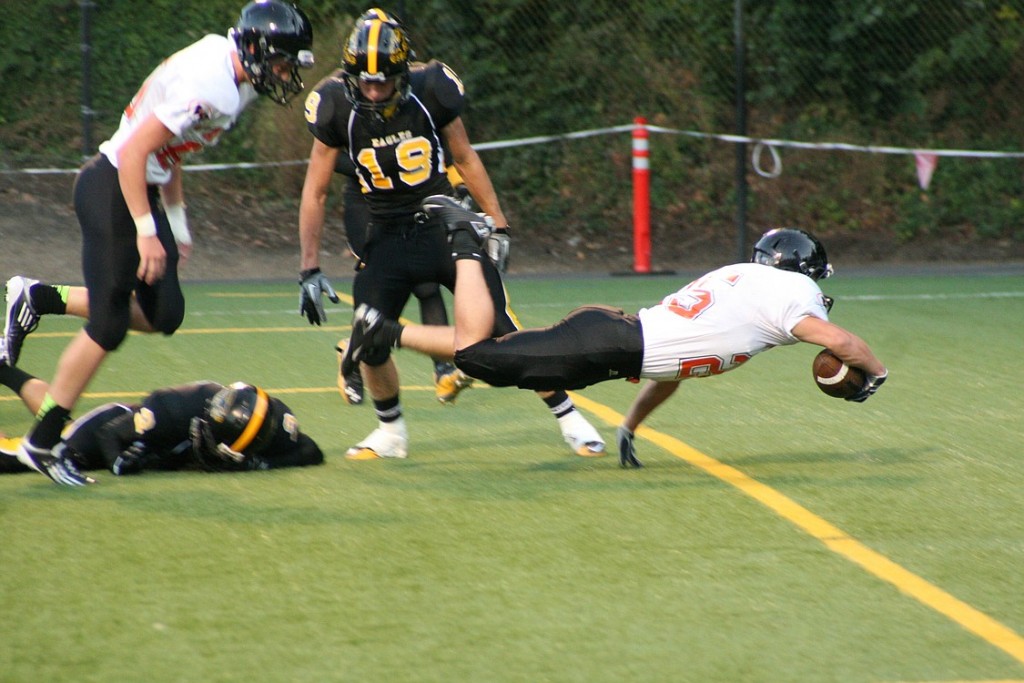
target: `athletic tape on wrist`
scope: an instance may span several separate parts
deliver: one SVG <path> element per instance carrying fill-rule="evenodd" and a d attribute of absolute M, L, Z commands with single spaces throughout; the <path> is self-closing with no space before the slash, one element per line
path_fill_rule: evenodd
<path fill-rule="evenodd" d="M 167 216 L 170 228 L 174 236 L 177 243 L 185 245 L 192 245 L 192 239 L 188 224 L 184 204 L 176 204 L 178 205 L 165 206 L 165 212 Z"/>
<path fill-rule="evenodd" d="M 144 237 L 148 237 L 155 236 L 157 232 L 155 221 L 151 213 L 146 213 L 145 215 L 133 218 L 138 235 Z"/>

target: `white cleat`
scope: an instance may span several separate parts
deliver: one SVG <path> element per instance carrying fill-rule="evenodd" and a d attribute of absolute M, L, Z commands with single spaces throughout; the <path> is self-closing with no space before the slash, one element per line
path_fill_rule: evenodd
<path fill-rule="evenodd" d="M 381 458 L 392 458 L 403 459 L 407 457 L 407 450 L 408 440 L 407 431 L 403 422 L 397 427 L 384 428 L 380 426 L 357 444 L 347 450 L 345 457 L 351 460 L 371 460 Z"/>
<path fill-rule="evenodd" d="M 597 457 L 605 455 L 605 442 L 597 431 L 578 410 L 574 410 L 568 414 L 558 419 L 563 437 L 575 454 L 584 457 Z"/>

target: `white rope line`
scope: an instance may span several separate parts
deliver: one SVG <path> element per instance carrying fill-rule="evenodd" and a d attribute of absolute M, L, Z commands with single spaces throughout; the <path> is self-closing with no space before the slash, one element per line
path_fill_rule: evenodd
<path fill-rule="evenodd" d="M 808 142 L 783 139 L 755 137 L 669 128 L 645 124 L 642 127 L 653 133 L 683 136 L 702 139 L 710 139 L 736 144 L 754 144 L 752 163 L 756 172 L 766 177 L 776 177 L 781 174 L 782 164 L 777 148 L 788 148 L 819 151 L 838 151 L 864 153 L 909 155 L 930 154 L 939 157 L 984 158 L 1024 158 L 1024 151 L 1006 151 L 918 148 L 876 145 L 861 145 L 839 142 Z M 635 123 L 604 128 L 583 130 L 557 135 L 538 136 L 473 144 L 475 150 L 484 151 L 578 139 L 610 134 L 629 133 L 640 127 Z M 184 171 L 195 172 L 263 168 L 306 165 L 307 159 L 270 162 L 251 162 L 208 164 L 190 164 L 183 167 Z M 21 169 L 0 169 L 0 175 L 34 175 L 75 174 L 80 169 L 42 168 L 25 168 Z M 766 148 L 771 155 L 773 166 L 771 171 L 765 171 L 761 164 L 761 158 Z"/>

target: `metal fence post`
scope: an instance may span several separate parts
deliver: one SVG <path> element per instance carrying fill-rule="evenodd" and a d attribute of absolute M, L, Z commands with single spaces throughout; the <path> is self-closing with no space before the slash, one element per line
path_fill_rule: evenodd
<path fill-rule="evenodd" d="M 91 72 L 91 9 L 95 5 L 89 0 L 80 0 L 79 5 L 81 9 L 80 28 L 80 44 L 82 77 L 81 98 L 82 134 L 82 152 L 83 158 L 89 158 L 94 152 L 92 138 L 92 124 L 95 113 L 92 107 Z"/>
<path fill-rule="evenodd" d="M 745 91 L 745 41 L 743 21 L 743 0 L 735 0 L 734 5 L 735 74 L 736 84 L 735 96 L 736 118 L 736 134 L 745 137 L 747 133 L 747 117 Z M 737 263 L 745 260 L 747 234 L 747 198 L 748 188 L 746 176 L 746 143 L 740 142 L 735 146 L 736 221 L 737 243 Z"/>

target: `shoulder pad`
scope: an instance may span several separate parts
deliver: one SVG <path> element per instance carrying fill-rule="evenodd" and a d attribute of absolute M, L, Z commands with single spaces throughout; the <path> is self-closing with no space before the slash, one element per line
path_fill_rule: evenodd
<path fill-rule="evenodd" d="M 309 130 L 314 136 L 325 144 L 332 147 L 343 147 L 348 145 L 345 140 L 346 122 L 351 106 L 348 101 L 345 87 L 340 69 L 318 83 L 305 99 L 304 116 Z"/>
<path fill-rule="evenodd" d="M 465 97 L 465 88 L 455 71 L 443 63 L 436 60 L 432 60 L 422 66 L 420 72 L 421 86 L 418 92 L 426 101 L 433 101 L 448 115 L 443 118 L 445 124 L 460 115 L 464 107 Z M 414 79 L 414 92 L 417 92 L 416 83 Z"/>

